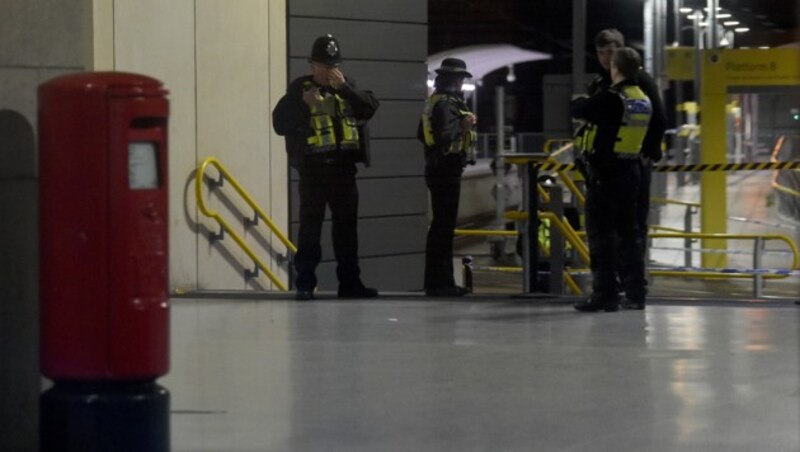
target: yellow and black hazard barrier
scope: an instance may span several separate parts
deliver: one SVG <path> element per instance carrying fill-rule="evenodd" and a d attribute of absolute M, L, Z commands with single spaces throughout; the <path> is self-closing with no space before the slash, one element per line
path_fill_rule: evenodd
<path fill-rule="evenodd" d="M 761 170 L 773 170 L 796 169 L 800 168 L 800 161 L 792 162 L 788 160 L 783 162 L 763 162 L 743 163 L 711 164 L 666 165 L 662 166 L 654 166 L 652 171 L 665 172 L 695 172 L 718 171 L 738 171 Z"/>
<path fill-rule="evenodd" d="M 800 169 L 800 161 L 786 161 L 782 162 L 766 162 L 742 163 L 693 164 L 679 165 L 662 165 L 653 167 L 653 171 L 660 172 L 699 172 L 724 171 L 774 170 Z M 537 166 L 538 171 L 570 171 L 576 169 L 574 163 L 544 163 Z"/>

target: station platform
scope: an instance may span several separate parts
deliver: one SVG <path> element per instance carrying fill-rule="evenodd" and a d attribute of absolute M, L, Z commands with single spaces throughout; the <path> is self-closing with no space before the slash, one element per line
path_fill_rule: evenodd
<path fill-rule="evenodd" d="M 690 278 L 654 278 L 646 310 L 609 313 L 580 313 L 571 308 L 577 296 L 522 295 L 520 274 L 475 272 L 475 293 L 460 299 L 427 298 L 420 292 L 385 292 L 376 300 L 339 300 L 333 292 L 320 292 L 314 302 L 295 302 L 292 293 L 205 292 L 202 298 L 183 297 L 172 299 L 172 371 L 158 382 L 171 392 L 171 442 L 173 451 L 484 451 L 795 451 L 800 449 L 800 312 L 797 277 L 767 283 L 764 298 L 752 298 L 752 280 L 701 280 Z M 729 215 L 752 221 L 730 221 L 730 233 L 769 231 L 800 238 L 795 226 L 775 216 L 764 173 L 731 175 Z M 650 252 L 652 265 L 682 265 L 683 251 L 656 248 Z M 489 244 L 479 241 L 458 241 L 457 253 L 488 261 Z M 662 210 L 662 224 L 682 227 L 684 210 L 669 206 Z M 669 188 L 671 198 L 695 201 L 697 187 Z M 729 266 L 750 267 L 751 254 L 730 254 Z M 765 266 L 786 267 L 787 255 L 765 256 Z M 744 250 L 752 245 L 731 244 Z M 653 248 L 669 247 L 656 241 Z M 774 230 L 783 221 L 786 230 Z"/>

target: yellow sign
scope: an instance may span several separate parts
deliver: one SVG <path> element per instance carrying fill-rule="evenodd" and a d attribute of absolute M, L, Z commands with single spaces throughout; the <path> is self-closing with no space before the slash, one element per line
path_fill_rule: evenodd
<path fill-rule="evenodd" d="M 695 49 L 692 47 L 666 47 L 665 51 L 666 63 L 666 73 L 669 80 L 695 80 Z"/>
<path fill-rule="evenodd" d="M 714 72 L 714 79 L 724 83 L 728 86 L 783 86 L 800 85 L 800 48 L 779 48 L 777 49 L 740 49 L 709 51 L 705 52 L 706 63 L 705 68 Z"/>

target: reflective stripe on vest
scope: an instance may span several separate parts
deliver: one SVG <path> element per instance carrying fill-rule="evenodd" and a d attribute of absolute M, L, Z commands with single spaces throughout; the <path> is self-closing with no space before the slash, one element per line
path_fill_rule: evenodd
<path fill-rule="evenodd" d="M 436 147 L 431 118 L 435 105 L 441 101 L 449 101 L 450 96 L 446 94 L 434 94 L 427 99 L 422 115 L 423 133 L 426 146 L 431 147 Z M 463 134 L 460 140 L 453 141 L 447 149 L 443 149 L 445 154 L 455 154 L 463 152 L 467 155 L 467 160 L 473 160 L 477 141 L 477 134 L 474 129 L 470 129 L 469 131 Z M 459 117 L 465 117 L 471 111 L 458 109 Z M 457 106 L 458 102 L 452 102 Z"/>
<path fill-rule="evenodd" d="M 638 86 L 626 85 L 622 91 L 614 89 L 610 90 L 618 95 L 623 102 L 624 108 L 620 126 L 613 151 L 618 157 L 629 158 L 638 156 L 645 137 L 652 113 L 652 107 L 650 101 Z M 574 138 L 574 146 L 576 150 L 590 152 L 594 150 L 594 143 L 597 133 L 597 126 L 592 123 L 587 123 L 578 129 Z"/>
<path fill-rule="evenodd" d="M 348 103 L 337 94 L 325 94 L 320 97 L 317 103 L 310 108 L 311 114 L 310 125 L 315 134 L 307 138 L 307 151 L 313 153 L 333 150 L 337 148 L 350 150 L 359 148 L 359 135 L 357 127 L 357 122 Z M 337 143 L 335 124 L 337 119 L 341 127 L 341 143 Z M 304 88 L 309 90 L 312 86 L 311 82 L 305 82 Z"/>

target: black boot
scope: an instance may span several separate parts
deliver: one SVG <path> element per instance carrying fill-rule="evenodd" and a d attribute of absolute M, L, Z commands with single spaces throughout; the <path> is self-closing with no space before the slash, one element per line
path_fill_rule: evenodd
<path fill-rule="evenodd" d="M 338 298 L 376 298 L 379 294 L 377 289 L 365 287 L 362 283 L 357 285 L 349 286 L 339 286 L 338 293 Z"/>
<path fill-rule="evenodd" d="M 596 311 L 614 312 L 619 309 L 619 304 L 618 299 L 601 299 L 590 297 L 574 304 L 574 309 L 584 312 L 598 312 Z"/>
<path fill-rule="evenodd" d="M 305 301 L 312 300 L 315 298 L 313 289 L 297 289 L 296 291 L 296 295 L 295 299 L 299 301 Z"/>
<path fill-rule="evenodd" d="M 644 299 L 636 300 L 630 299 L 625 297 L 621 304 L 621 309 L 636 310 L 644 310 L 646 304 Z"/>

